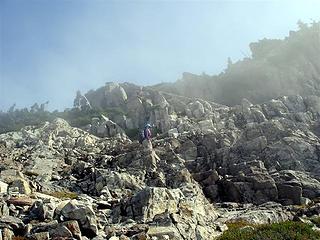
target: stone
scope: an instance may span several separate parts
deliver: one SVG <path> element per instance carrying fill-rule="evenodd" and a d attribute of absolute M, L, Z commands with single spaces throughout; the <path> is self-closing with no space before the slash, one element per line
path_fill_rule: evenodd
<path fill-rule="evenodd" d="M 219 189 L 217 185 L 212 185 L 205 187 L 204 190 L 205 195 L 209 198 L 213 200 L 217 199 L 219 195 Z"/>
<path fill-rule="evenodd" d="M 198 119 L 204 116 L 205 112 L 205 110 L 203 105 L 200 101 L 196 101 L 194 102 L 193 102 L 189 104 L 188 104 L 186 112 L 189 117 L 193 117 Z"/>
<path fill-rule="evenodd" d="M 286 184 L 278 184 L 277 187 L 278 189 L 279 199 L 288 199 L 292 200 L 292 203 L 297 205 L 301 205 L 302 201 L 302 188 L 298 186 L 293 186 Z"/>
<path fill-rule="evenodd" d="M 182 193 L 178 189 L 174 190 L 169 190 L 165 188 L 146 188 L 136 194 L 132 199 L 130 203 L 132 209 L 132 213 L 134 217 L 138 220 L 148 221 L 154 219 L 155 215 L 160 214 L 166 212 L 177 212 L 177 201 L 182 197 Z M 152 203 L 157 203 L 156 205 Z"/>
<path fill-rule="evenodd" d="M 110 240 L 120 240 L 120 238 L 116 236 L 113 236 L 108 239 Z"/>
<path fill-rule="evenodd" d="M 198 122 L 199 127 L 202 133 L 209 133 L 214 131 L 214 128 L 213 123 L 211 119 L 206 119 L 208 120 L 203 120 Z"/>
<path fill-rule="evenodd" d="M 9 209 L 6 203 L 7 202 L 0 202 L 0 216 L 9 216 Z"/>
<path fill-rule="evenodd" d="M 61 210 L 60 215 L 66 220 L 76 220 L 80 223 L 80 227 L 83 229 L 83 233 L 85 236 L 92 237 L 96 236 L 98 233 L 97 222 L 95 214 L 91 206 L 89 205 L 84 204 L 80 203 L 76 200 L 70 200 Z"/>
<path fill-rule="evenodd" d="M 70 230 L 65 226 L 61 224 L 58 224 L 56 228 L 49 230 L 50 237 L 54 239 L 60 238 L 67 239 L 72 239 L 73 237 L 73 236 Z"/>
<path fill-rule="evenodd" d="M 16 206 L 31 206 L 35 201 L 36 200 L 26 196 L 20 196 L 22 197 L 10 197 L 7 201 L 8 204 L 12 204 Z"/>
<path fill-rule="evenodd" d="M 12 169 L 5 169 L 7 170 L 2 170 L 0 173 L 0 179 L 6 183 L 10 183 L 14 181 L 14 180 L 22 175 L 19 171 Z"/>
<path fill-rule="evenodd" d="M 37 219 L 41 221 L 48 220 L 52 220 L 54 215 L 55 205 L 53 202 L 47 202 L 45 203 L 41 200 L 36 200 L 31 207 L 30 212 L 29 211 L 31 219 Z"/>
<path fill-rule="evenodd" d="M 78 239 L 76 240 L 80 240 L 82 239 L 82 235 L 78 222 L 75 220 L 70 220 L 72 221 L 68 221 L 61 223 L 66 227 L 67 227 L 72 234 L 74 238 Z"/>
<path fill-rule="evenodd" d="M 178 231 L 175 227 L 150 227 L 148 231 L 147 232 L 148 235 L 152 237 L 156 237 L 158 239 L 165 239 L 168 235 L 169 237 L 169 239 L 176 240 L 180 240 L 182 239 Z"/>
<path fill-rule="evenodd" d="M 177 138 L 179 135 L 178 129 L 176 128 L 172 128 L 174 129 L 170 129 L 168 132 L 168 136 L 170 137 Z"/>
<path fill-rule="evenodd" d="M 86 97 L 87 96 L 82 95 L 80 91 L 77 91 L 76 98 L 74 100 L 74 107 L 80 110 L 81 111 L 86 111 L 90 109 L 92 109 L 91 105 L 89 101 Z"/>
<path fill-rule="evenodd" d="M 115 137 L 118 135 L 124 138 L 128 138 L 127 137 L 124 130 L 116 123 L 112 121 L 106 117 L 102 115 L 102 120 L 99 119 L 97 120 L 92 121 L 90 131 L 93 134 L 100 137 Z"/>
<path fill-rule="evenodd" d="M 21 231 L 24 227 L 25 226 L 23 222 L 18 218 L 11 216 L 1 216 L 0 219 L 0 225 L 5 224 L 9 226 L 11 226 L 9 227 L 15 231 L 19 231 L 19 230 Z"/>
<path fill-rule="evenodd" d="M 58 222 L 57 220 L 53 220 L 49 222 L 41 222 L 35 223 L 33 224 L 31 229 L 30 232 L 32 234 L 43 232 L 50 232 L 57 228 L 59 223 Z"/>
<path fill-rule="evenodd" d="M 12 240 L 14 236 L 14 232 L 8 228 L 2 228 L 4 229 L 0 229 L 1 230 L 0 233 L 0 235 L 2 231 L 2 240 Z"/>
<path fill-rule="evenodd" d="M 0 181 L 0 194 L 7 193 L 8 189 L 8 184 L 4 182 Z"/>
<path fill-rule="evenodd" d="M 30 235 L 29 239 L 32 240 L 48 240 L 50 239 L 49 232 L 38 232 L 40 233 L 35 233 L 31 235 Z"/>

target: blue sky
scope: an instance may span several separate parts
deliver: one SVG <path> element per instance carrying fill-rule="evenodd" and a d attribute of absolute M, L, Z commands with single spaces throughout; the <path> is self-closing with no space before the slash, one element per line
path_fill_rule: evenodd
<path fill-rule="evenodd" d="M 249 43 L 264 38 L 284 38 L 290 30 L 295 30 L 299 19 L 309 23 L 311 19 L 320 20 L 320 1 L 316 0 L 230 1 L 132 1 L 74 0 L 0 0 L 0 110 L 7 110 L 14 102 L 19 107 L 28 107 L 35 102 L 41 103 L 49 100 L 50 109 L 61 109 L 72 106 L 76 90 L 86 91 L 103 86 L 105 82 L 112 81 L 123 82 L 127 81 L 143 85 L 148 85 L 164 82 L 174 81 L 180 78 L 183 72 L 216 74 L 225 69 L 228 57 L 235 61 L 249 54 Z"/>

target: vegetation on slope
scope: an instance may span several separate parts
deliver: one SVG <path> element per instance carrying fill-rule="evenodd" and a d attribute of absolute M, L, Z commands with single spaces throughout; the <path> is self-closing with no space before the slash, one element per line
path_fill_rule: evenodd
<path fill-rule="evenodd" d="M 320 232 L 312 230 L 312 225 L 300 222 L 286 221 L 288 222 L 277 223 L 265 225 L 249 225 L 241 223 L 234 223 L 228 224 L 229 229 L 220 236 L 217 240 L 320 240 Z"/>
<path fill-rule="evenodd" d="M 23 109 L 19 109 L 13 110 L 6 112 L 0 112 L 0 134 L 7 132 L 20 130 L 22 127 L 30 125 L 36 126 L 40 126 L 42 124 L 47 121 L 51 121 L 58 117 L 62 118 L 69 122 L 70 125 L 74 127 L 82 127 L 88 124 L 90 124 L 93 117 L 98 117 L 103 114 L 108 116 L 108 112 L 91 109 L 92 110 L 81 111 L 77 109 L 73 108 L 74 109 L 68 109 L 62 112 L 57 111 L 51 112 L 43 110 L 36 110 L 36 111 L 29 109 L 25 108 Z"/>

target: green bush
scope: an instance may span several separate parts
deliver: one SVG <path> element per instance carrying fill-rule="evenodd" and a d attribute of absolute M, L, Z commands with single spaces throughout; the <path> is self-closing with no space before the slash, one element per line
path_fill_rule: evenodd
<path fill-rule="evenodd" d="M 61 199 L 76 199 L 78 196 L 78 194 L 74 192 L 64 191 L 56 191 L 54 192 L 46 192 L 45 194 Z"/>
<path fill-rule="evenodd" d="M 247 227 L 243 224 L 239 224 L 238 226 L 233 223 L 233 225 L 229 225 L 229 229 L 220 236 L 217 240 L 320 240 L 320 232 L 315 232 L 317 231 L 312 230 L 312 226 L 308 224 L 299 222 L 288 221 L 286 222 L 262 225 L 250 225 L 253 227 Z"/>
<path fill-rule="evenodd" d="M 71 126 L 76 127 L 82 127 L 91 123 L 92 118 L 96 117 L 100 117 L 102 115 L 109 116 L 117 114 L 122 114 L 121 109 L 111 108 L 104 111 L 93 109 L 82 111 L 78 109 L 68 109 L 62 112 L 56 111 L 52 112 L 46 111 L 33 111 L 26 109 L 17 109 L 13 111 L 4 112 L 0 112 L 0 134 L 3 133 L 13 131 L 17 131 L 26 126 L 39 126 L 47 121 L 51 121 L 58 117 L 66 120 Z"/>

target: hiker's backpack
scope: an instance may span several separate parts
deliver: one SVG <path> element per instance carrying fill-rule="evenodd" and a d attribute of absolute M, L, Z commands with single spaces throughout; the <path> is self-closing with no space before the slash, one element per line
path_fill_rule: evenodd
<path fill-rule="evenodd" d="M 139 133 L 138 140 L 141 145 L 142 143 L 145 138 L 144 130 L 140 130 Z"/>

